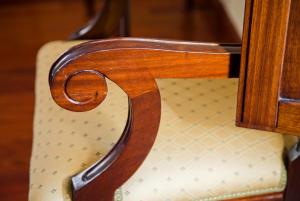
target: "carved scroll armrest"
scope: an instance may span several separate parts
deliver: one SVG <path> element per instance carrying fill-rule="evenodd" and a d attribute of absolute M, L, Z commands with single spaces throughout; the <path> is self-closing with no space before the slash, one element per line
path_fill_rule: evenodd
<path fill-rule="evenodd" d="M 64 54 L 54 63 L 50 73 L 49 80 L 52 95 L 57 104 L 66 109 L 74 111 L 85 111 L 93 109 L 103 101 L 107 93 L 107 89 L 104 77 L 110 79 L 125 91 L 129 98 L 129 110 L 128 119 L 125 130 L 117 143 L 105 157 L 81 173 L 72 178 L 73 194 L 73 200 L 80 201 L 112 201 L 114 192 L 119 187 L 136 171 L 146 157 L 154 142 L 158 130 L 161 111 L 160 95 L 154 78 L 159 77 L 230 77 L 232 72 L 231 68 L 237 68 L 239 59 L 239 46 L 222 46 L 215 44 L 205 44 L 155 40 L 125 39 L 116 39 L 90 42 L 82 44 L 71 49 Z"/>

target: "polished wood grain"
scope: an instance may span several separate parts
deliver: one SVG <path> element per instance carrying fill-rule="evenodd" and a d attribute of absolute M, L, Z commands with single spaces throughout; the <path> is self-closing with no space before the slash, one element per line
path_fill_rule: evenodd
<path fill-rule="evenodd" d="M 84 26 L 76 32 L 71 35 L 71 39 L 97 39 L 106 38 L 114 36 L 128 36 L 130 27 L 129 26 L 129 0 L 105 0 L 100 12 L 98 12 L 94 18 L 88 22 L 88 24 Z"/>
<path fill-rule="evenodd" d="M 242 49 L 239 91 L 238 95 L 237 118 L 237 125 L 245 127 L 272 131 L 300 136 L 300 100 L 299 96 L 300 86 L 299 78 L 300 72 L 299 65 L 300 37 L 300 2 L 297 0 L 273 1 L 268 1 L 246 0 L 246 7 Z M 288 183 L 285 195 L 285 200 L 295 201 L 299 201 L 299 192 L 300 180 L 298 179 L 299 173 L 299 158 L 290 161 L 288 168 Z"/>
<path fill-rule="evenodd" d="M 126 127 L 118 142 L 103 159 L 72 178 L 73 200 L 78 201 L 112 201 L 115 190 L 121 186 L 137 169 L 146 157 L 154 142 L 158 130 L 160 118 L 160 97 L 155 78 L 161 78 L 210 77 L 230 77 L 230 70 L 233 64 L 238 65 L 239 57 L 239 46 L 222 46 L 214 44 L 208 44 L 131 38 L 120 38 L 107 40 L 88 42 L 72 48 L 61 56 L 53 65 L 50 72 L 49 81 L 52 96 L 58 105 L 69 110 L 82 112 L 90 110 L 99 105 L 106 96 L 107 91 L 104 76 L 118 84 L 129 97 L 129 112 Z"/>
<path fill-rule="evenodd" d="M 127 125 L 122 135 L 117 143 L 109 153 L 100 161 L 72 178 L 73 196 L 73 200 L 84 201 L 93 200 L 106 201 L 113 200 L 114 191 L 124 183 L 136 170 L 141 164 L 150 150 L 154 142 L 158 129 L 160 118 L 160 96 L 154 79 L 150 72 L 143 66 L 134 65 L 127 59 L 126 61 L 122 54 L 131 54 L 127 52 L 117 51 L 115 52 L 110 49 L 113 44 L 91 42 L 73 48 L 62 56 L 58 60 L 52 67 L 49 82 L 54 100 L 61 106 L 67 109 L 75 111 L 87 111 L 97 106 L 103 99 L 106 93 L 106 86 L 103 84 L 104 80 L 104 76 L 111 80 L 120 86 L 128 96 L 129 100 L 129 111 Z M 65 97 L 65 85 L 69 88 L 83 88 L 76 91 L 82 93 L 83 97 L 90 97 L 86 100 L 74 100 L 70 97 Z M 85 88 L 90 88 L 98 90 L 94 93 L 91 93 Z M 96 89 L 94 85 L 99 86 L 98 79 L 102 80 L 100 85 L 102 88 Z M 89 85 L 82 85 L 87 79 L 89 80 Z M 71 78 L 74 78 L 71 85 L 69 83 Z M 119 44 L 116 39 L 113 43 Z M 83 52 L 89 52 L 89 54 L 83 54 Z M 95 75 L 91 80 L 92 74 Z M 88 92 L 87 96 L 84 92 Z"/>
<path fill-rule="evenodd" d="M 90 87 L 95 89 L 95 80 L 99 79 L 99 72 L 104 75 L 112 75 L 116 74 L 117 80 L 112 79 L 118 84 L 129 94 L 135 94 L 138 86 L 143 86 L 139 89 L 148 88 L 143 84 L 147 84 L 147 77 L 144 77 L 142 73 L 135 74 L 139 81 L 134 81 L 134 85 L 127 89 L 126 83 L 135 79 L 128 76 L 128 72 L 124 69 L 136 70 L 147 66 L 148 73 L 152 72 L 150 77 L 187 77 L 182 71 L 177 69 L 177 66 L 170 66 L 175 69 L 169 69 L 174 74 L 165 74 L 165 68 L 160 68 L 156 69 L 156 65 L 150 64 L 156 59 L 161 58 L 165 58 L 164 62 L 169 63 L 168 58 L 173 60 L 173 57 L 166 57 L 164 51 L 172 52 L 175 55 L 180 55 L 182 51 L 196 53 L 198 49 L 198 58 L 208 53 L 223 54 L 224 49 L 220 49 L 199 43 L 195 48 L 196 43 L 186 43 L 170 41 L 131 39 L 116 39 L 114 40 L 100 41 L 88 43 L 72 49 L 60 58 L 55 64 L 51 72 L 50 83 L 53 96 L 57 103 L 61 106 L 67 109 L 77 111 L 85 111 L 95 107 L 102 101 L 89 102 L 85 100 L 83 105 L 67 99 L 63 94 L 66 86 L 72 88 L 85 88 L 82 90 L 74 90 L 82 92 L 83 97 L 90 97 L 92 95 L 104 97 L 107 89 L 102 87 L 104 90 L 91 93 Z M 131 126 L 127 122 L 127 127 L 119 142 L 107 156 L 103 161 L 99 161 L 97 165 L 89 168 L 72 179 L 73 183 L 73 192 L 74 200 L 93 200 L 97 197 L 102 197 L 98 200 L 112 200 L 114 190 L 126 180 L 138 166 L 132 165 L 131 160 L 127 158 L 127 163 L 119 165 L 125 170 L 130 169 L 130 174 L 120 174 L 116 177 L 112 176 L 114 173 L 107 170 L 107 177 L 100 175 L 105 174 L 104 170 L 114 164 L 112 159 L 124 152 L 117 146 L 132 146 L 131 149 L 127 154 L 132 154 L 143 148 L 137 148 L 135 144 L 130 145 L 124 143 L 130 133 L 126 131 Z M 254 197 L 239 199 L 235 200 L 282 200 L 282 193 L 277 193 Z M 101 60 L 110 60 L 111 58 L 118 59 L 114 64 L 110 62 L 111 68 L 101 68 L 102 65 L 107 66 L 106 62 Z M 144 56 L 143 61 L 138 61 L 134 55 L 141 53 L 135 51 L 139 49 L 142 51 Z M 196 77 L 211 76 L 211 73 L 202 74 L 189 74 L 189 77 Z M 151 96 L 145 98 L 141 104 L 147 106 L 148 102 L 151 102 Z M 117 183 L 110 184 L 108 188 L 98 188 L 112 180 Z M 69 86 L 69 81 L 74 75 L 79 77 L 72 81 L 76 82 Z M 81 180 L 88 174 L 92 175 L 88 182 Z M 132 55 L 124 57 L 122 54 L 122 49 Z M 86 75 L 87 72 L 96 74 L 95 79 L 91 79 L 91 75 Z M 87 81 L 91 82 L 89 87 L 82 85 L 82 83 Z M 218 71 L 211 67 L 211 71 L 216 73 L 219 77 Z M 140 160 L 147 155 L 146 151 L 143 156 L 140 156 Z M 228 64 L 223 63 L 224 67 L 230 68 Z M 65 68 L 69 68 L 69 71 L 62 72 Z M 236 47 L 231 48 L 227 47 L 227 51 L 230 49 L 236 49 Z M 127 50 L 136 49 L 132 53 Z M 147 114 L 147 111 L 143 111 L 141 114 Z M 94 52 L 98 52 L 92 56 L 90 54 Z M 82 56 L 85 51 L 88 55 Z M 182 69 L 188 64 L 184 63 Z M 144 115 L 135 117 L 139 119 Z M 156 50 L 155 55 L 151 50 Z M 108 50 L 112 52 L 113 54 L 107 53 Z M 71 60 L 71 65 L 66 63 Z M 88 95 L 84 95 L 85 89 Z M 152 67 L 157 70 L 151 71 Z M 148 128 L 150 125 L 143 125 Z M 148 129 L 143 128 L 143 132 Z M 152 133 L 152 138 L 156 134 Z M 153 143 L 153 139 L 148 141 Z M 104 52 L 102 55 L 99 50 Z M 152 110 L 154 113 L 159 111 Z M 222 76 L 228 76 L 227 73 Z M 89 98 L 95 100 L 98 98 Z M 127 168 L 128 163 L 131 165 Z M 81 60 L 77 63 L 77 59 Z M 84 75 L 80 75 L 83 71 Z M 86 103 L 92 107 L 85 105 Z M 122 177 L 122 181 L 118 180 Z M 108 54 L 109 57 L 104 56 Z M 105 94 L 103 96 L 99 93 Z M 131 97 L 138 97 L 134 95 Z M 121 167 L 116 166 L 117 169 Z M 132 111 L 136 110 L 131 108 Z M 57 81 L 51 81 L 53 79 Z M 129 120 L 131 119 L 129 114 Z"/>
<path fill-rule="evenodd" d="M 19 201 L 28 199 L 29 160 L 31 151 L 33 110 L 34 106 L 34 85 L 36 53 L 39 47 L 49 41 L 58 40 L 66 40 L 71 33 L 86 23 L 87 19 L 84 6 L 81 0 L 6 0 L 0 7 L 0 23 L 3 28 L 0 33 L 1 44 L 0 49 L 0 87 L 0 105 L 1 109 L 0 122 L 0 131 L 2 135 L 0 157 L 0 185 L 1 201 Z M 228 22 L 225 13 L 216 12 L 214 6 L 208 3 L 212 2 L 207 0 L 205 5 L 198 5 L 199 9 L 195 9 L 191 12 L 184 12 L 183 0 L 146 1 L 132 0 L 131 19 L 131 28 L 132 36 L 139 37 L 150 37 L 215 42 L 240 42 L 240 39 L 234 36 L 232 26 L 227 26 Z"/>
<path fill-rule="evenodd" d="M 276 126 L 277 112 L 278 93 L 280 85 L 280 81 L 284 55 L 286 33 L 288 26 L 288 21 L 290 5 L 290 0 L 275 1 L 263 0 L 247 0 L 247 10 L 251 9 L 251 12 L 247 11 L 247 14 L 245 23 L 247 24 L 249 33 L 243 41 L 243 45 L 245 48 L 242 57 L 243 59 L 241 67 L 243 69 L 241 72 L 240 77 L 247 77 L 241 79 L 239 96 L 243 96 L 242 103 L 240 102 L 238 106 L 238 110 L 237 123 L 246 127 L 261 128 L 268 130 L 272 130 Z"/>
<path fill-rule="evenodd" d="M 238 92 L 237 100 L 236 117 L 236 125 L 241 126 L 243 120 L 244 104 L 246 81 L 247 76 L 246 71 L 247 73 L 247 68 L 248 56 L 250 39 L 252 15 L 253 9 L 253 1 L 247 0 L 245 2 L 244 18 L 243 29 L 242 39 L 243 38 L 242 42 L 241 53 L 241 58 L 239 79 Z"/>
<path fill-rule="evenodd" d="M 300 1 L 292 0 L 291 2 L 288 31 L 286 42 L 286 48 L 284 61 L 283 66 L 284 66 L 282 74 L 281 91 L 280 95 L 284 98 L 295 99 L 300 99 L 300 68 L 299 70 L 300 62 L 299 56 L 300 54 Z"/>
<path fill-rule="evenodd" d="M 160 28 L 160 34 L 166 33 L 168 35 L 170 30 L 179 28 L 193 30 L 193 32 L 185 33 L 182 34 L 181 31 L 174 33 L 176 36 L 171 38 L 175 39 L 184 39 L 188 40 L 202 38 L 208 30 L 198 29 L 197 18 L 203 18 L 205 23 L 211 23 L 205 28 L 213 28 L 212 32 L 222 32 L 220 39 L 214 40 L 217 42 L 228 42 L 227 38 L 231 38 L 231 41 L 236 42 L 240 42 L 241 40 L 228 15 L 219 0 L 209 0 L 211 1 L 201 0 L 194 1 L 186 0 L 181 0 L 181 4 L 172 2 L 171 4 L 166 1 L 159 3 L 163 5 L 159 12 L 163 12 L 168 14 L 168 18 L 161 16 L 156 16 L 159 18 L 159 22 L 165 21 L 168 28 L 167 30 Z M 153 23 L 148 17 L 140 18 L 140 16 L 135 16 L 135 13 L 140 13 L 145 16 L 157 14 L 156 2 L 147 2 L 149 9 L 144 9 L 143 2 L 139 3 L 136 1 L 132 5 L 130 0 L 105 0 L 100 5 L 101 9 L 97 12 L 96 16 L 79 30 L 71 35 L 71 39 L 96 39 L 119 36 L 126 36 L 135 35 L 135 28 L 130 24 L 142 24 L 134 27 L 147 27 L 147 29 L 144 28 L 141 36 L 146 37 L 157 37 L 156 29 L 152 29 L 157 26 L 157 22 Z M 93 0 L 93 4 L 90 0 L 85 0 L 88 8 L 90 8 L 92 3 L 95 8 L 95 4 L 100 2 Z M 167 23 L 169 17 L 177 21 L 177 23 Z M 210 11 L 213 11 L 216 19 L 212 19 Z M 202 15 L 198 16 L 199 10 L 205 11 Z M 170 9 L 176 10 L 176 12 L 169 12 Z M 181 13 L 185 13 L 186 14 L 182 17 Z M 136 10 L 136 12 L 131 12 L 131 10 Z M 210 25 L 214 23 L 214 27 Z M 209 41 L 214 41 L 210 39 Z"/>
<path fill-rule="evenodd" d="M 263 0 L 247 0 L 246 17 L 245 23 L 246 27 L 244 31 L 249 33 L 244 33 L 243 44 L 244 48 L 242 54 L 241 76 L 239 91 L 239 101 L 243 101 L 238 104 L 237 124 L 244 127 L 257 128 L 268 130 L 273 130 L 276 126 L 277 119 L 278 97 L 280 85 L 280 81 L 283 62 L 284 61 L 285 45 L 288 24 L 290 5 L 290 0 L 275 1 Z"/>
<path fill-rule="evenodd" d="M 80 26 L 86 19 L 83 6 L 80 1 L 62 1 L 52 0 L 50 1 L 37 1 L 33 3 L 26 2 L 15 5 L 12 1 L 0 5 L 0 26 L 1 24 L 0 39 L 2 42 L 0 46 L 0 105 L 1 109 L 0 116 L 0 131 L 1 135 L 0 146 L 0 189 L 1 201 L 21 201 L 28 200 L 29 178 L 29 165 L 31 152 L 34 108 L 34 97 L 35 63 L 37 50 L 47 41 L 67 38 L 70 33 Z"/>
<path fill-rule="evenodd" d="M 245 24 L 248 24 L 245 29 L 248 33 L 244 34 L 246 42 L 244 40 L 245 48 L 242 48 L 245 52 L 243 63 L 245 66 L 241 80 L 240 91 L 242 103 L 238 103 L 241 108 L 237 110 L 243 114 L 238 114 L 238 118 L 243 119 L 237 124 L 249 127 L 270 130 L 275 130 L 277 113 L 278 109 L 276 105 L 279 99 L 278 94 L 280 87 L 280 82 L 287 29 L 290 12 L 290 0 L 268 4 L 266 0 L 262 2 L 254 1 L 248 1 L 246 12 L 249 16 L 246 19 Z M 179 77 L 226 76 L 230 77 L 230 66 L 234 64 L 228 57 L 224 60 L 230 61 L 227 65 L 227 73 L 218 73 L 216 66 L 208 70 L 201 71 L 201 68 L 192 69 L 188 72 L 180 72 L 183 70 L 171 64 L 170 69 L 162 68 L 157 64 L 146 66 L 153 77 Z M 81 179 L 90 171 L 89 170 L 73 178 L 73 182 L 79 186 L 74 185 L 75 198 L 81 200 L 88 200 L 92 196 L 96 195 L 95 189 L 100 184 L 104 184 L 105 179 L 98 182 L 92 182 L 87 186 Z M 77 111 L 91 109 L 102 101 L 95 102 L 93 106 L 85 106 L 98 99 L 98 97 L 81 102 L 75 106 L 66 105 L 67 101 L 61 99 L 63 90 L 62 81 L 58 81 L 60 87 L 54 87 L 54 99 L 65 108 Z M 155 45 L 149 43 L 144 46 L 139 47 L 136 43 L 128 49 L 134 48 L 131 54 L 137 54 L 139 48 L 146 48 L 153 49 L 160 52 L 161 57 L 175 59 L 170 54 L 161 54 L 165 50 L 173 51 L 177 53 L 181 51 L 188 52 L 193 52 L 192 48 L 188 49 L 177 49 L 171 46 L 163 48 L 157 50 Z M 268 195 L 259 197 L 247 198 L 247 200 L 281 200 L 282 194 L 278 194 Z M 113 196 L 113 189 L 108 188 L 103 190 L 103 200 L 111 200 Z M 117 146 L 115 149 L 115 155 L 108 155 L 108 164 L 112 165 L 113 158 L 120 155 L 122 152 Z M 100 171 L 107 168 L 100 160 L 99 165 L 103 167 L 91 167 L 92 169 L 100 169 L 94 174 L 105 175 L 105 173 Z M 294 110 L 288 112 L 290 108 L 278 111 L 284 111 L 284 115 L 292 114 L 297 117 L 298 113 Z M 177 56 L 179 65 L 187 65 L 190 63 Z M 126 140 L 128 133 L 124 132 L 123 136 L 123 140 L 120 140 L 120 147 Z M 196 48 L 196 53 L 207 54 L 206 48 L 200 50 Z M 148 61 L 143 59 L 135 59 L 139 65 Z M 146 56 L 157 59 L 150 50 Z M 274 61 L 267 60 L 262 56 L 275 57 Z M 289 122 L 289 119 L 294 116 L 283 116 L 285 121 Z M 208 65 L 215 60 L 207 57 Z M 297 201 L 297 196 L 293 195 L 289 198 Z M 295 187 L 287 189 L 289 191 L 296 192 Z M 192 44 L 180 44 L 183 48 L 186 45 L 190 46 Z M 93 94 L 100 94 L 98 92 L 87 95 L 89 97 Z M 295 171 L 293 163 L 290 167 Z M 173 43 L 168 41 L 164 45 Z M 80 190 L 84 187 L 89 190 Z M 277 35 L 275 29 L 279 28 Z M 105 97 L 99 96 L 101 100 Z M 265 114 L 267 118 L 262 118 Z M 196 61 L 193 66 L 198 64 Z M 213 74 L 208 73 L 212 70 Z M 193 58 L 188 61 L 192 62 Z M 271 31 L 267 31 L 270 27 Z M 250 68 L 247 66 L 255 66 Z M 171 69 L 172 73 L 168 73 Z M 123 179 L 127 179 L 124 175 Z M 203 61 L 198 63 L 203 64 Z M 196 55 L 197 58 L 201 56 Z M 82 73 L 77 71 L 75 73 Z M 136 168 L 139 166 L 132 166 Z M 274 45 L 275 41 L 277 45 Z M 58 94 L 56 98 L 55 94 Z"/>
<path fill-rule="evenodd" d="M 185 0 L 164 0 L 157 3 L 157 1 L 150 1 L 132 0 L 131 26 L 131 36 L 136 37 L 169 39 L 176 40 L 186 40 L 199 41 L 223 43 L 233 42 L 240 43 L 241 39 L 238 34 L 238 31 L 234 29 L 234 27 L 226 12 L 220 7 L 215 7 L 217 0 L 195 0 L 196 8 L 191 11 L 186 12 L 184 4 Z M 211 35 L 210 33 L 215 33 Z"/>
<path fill-rule="evenodd" d="M 300 135 L 299 128 L 298 108 L 300 83 L 299 78 L 300 72 L 298 54 L 300 51 L 300 22 L 299 18 L 300 14 L 300 2 L 295 0 L 291 0 L 269 3 L 263 1 L 258 3 L 254 0 L 249 0 L 246 2 L 245 21 L 244 26 L 240 76 L 240 80 L 238 96 L 237 117 L 237 125 L 245 127 L 274 131 L 296 135 Z"/>
<path fill-rule="evenodd" d="M 64 85 L 64 90 L 62 95 L 74 103 L 78 105 L 84 105 L 84 104 L 88 105 L 93 108 L 102 102 L 105 98 L 107 94 L 107 86 L 104 78 L 102 74 L 96 73 L 92 71 L 80 71 L 82 72 L 77 72 L 69 76 Z M 72 109 L 71 105 L 69 109 Z M 93 85 L 90 84 L 93 83 Z"/>
<path fill-rule="evenodd" d="M 86 54 L 94 49 L 107 50 L 118 53 L 118 56 L 129 62 L 133 66 L 146 66 L 147 68 L 155 78 L 182 78 L 205 77 L 238 77 L 239 64 L 240 58 L 240 45 L 238 44 L 225 45 L 212 43 L 203 43 L 152 39 L 132 38 L 118 38 L 99 41 L 95 41 L 89 46 L 91 50 L 82 49 L 81 51 Z M 131 55 L 140 55 L 135 57 Z"/>
<path fill-rule="evenodd" d="M 42 45 L 49 41 L 67 39 L 70 34 L 86 23 L 87 19 L 84 6 L 81 0 L 69 0 L 65 1 L 57 0 L 16 0 L 23 3 L 16 3 L 12 0 L 7 0 L 6 3 L 2 3 L 0 7 L 0 25 L 7 28 L 1 29 L 0 36 L 1 41 L 0 50 L 0 67 L 1 71 L 0 76 L 0 105 L 1 109 L 0 122 L 0 130 L 2 137 L 0 141 L 0 179 L 0 192 L 2 201 L 23 201 L 28 199 L 29 173 L 29 164 L 31 151 L 34 102 L 34 89 L 35 65 L 36 53 Z M 184 7 L 181 0 L 148 1 L 132 0 L 132 4 L 131 15 L 132 15 L 131 26 L 132 35 L 138 37 L 149 37 L 179 39 L 202 41 L 229 42 L 240 42 L 229 33 L 233 31 L 229 27 L 224 28 L 221 24 L 227 19 L 223 16 L 216 13 L 213 7 L 206 7 L 206 9 L 196 9 L 188 13 L 182 11 Z M 185 21 L 190 23 L 183 25 Z"/>
<path fill-rule="evenodd" d="M 288 100 L 282 100 L 279 102 L 278 121 L 276 131 L 284 133 L 287 133 L 300 136 L 300 123 L 299 125 L 300 119 L 300 102 L 295 102 Z"/>
<path fill-rule="evenodd" d="M 277 131 L 289 133 L 300 136 L 300 78 L 300 67 L 299 69 L 300 61 L 299 59 L 300 49 L 300 2 L 293 0 L 291 3 L 290 18 L 289 16 L 290 21 L 288 29 L 287 37 L 286 42 L 286 49 L 284 61 L 283 65 L 281 85 L 280 98 L 278 116 L 278 120 Z"/>

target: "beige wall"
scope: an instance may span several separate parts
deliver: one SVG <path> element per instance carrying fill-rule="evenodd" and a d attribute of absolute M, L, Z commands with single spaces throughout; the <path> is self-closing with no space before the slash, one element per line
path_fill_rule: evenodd
<path fill-rule="evenodd" d="M 242 35 L 243 21 L 244 12 L 245 0 L 220 0 L 228 14 L 228 15 L 232 21 L 233 24 L 240 36 Z"/>

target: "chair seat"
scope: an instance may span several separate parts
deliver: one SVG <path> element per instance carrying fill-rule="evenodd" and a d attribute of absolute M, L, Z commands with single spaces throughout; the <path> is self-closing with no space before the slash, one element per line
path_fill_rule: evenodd
<path fill-rule="evenodd" d="M 286 184 L 286 171 L 284 167 L 282 158 L 284 146 L 283 136 L 275 133 L 235 127 L 235 111 L 238 79 L 159 79 L 157 82 L 161 93 L 162 103 L 162 117 L 157 139 L 148 157 L 138 170 L 115 194 L 115 200 L 130 201 L 163 201 L 220 200 L 259 195 L 282 191 Z M 66 50 L 80 42 L 65 42 L 60 41 L 47 44 L 40 50 L 37 60 L 36 93 L 34 127 L 34 138 L 30 172 L 30 186 L 29 201 L 65 201 L 70 200 L 70 177 L 78 173 L 105 155 L 118 139 L 125 125 L 127 116 L 128 101 L 125 93 L 112 82 L 108 81 L 108 94 L 104 102 L 94 110 L 82 113 L 77 113 L 64 110 L 55 104 L 51 97 L 48 85 L 48 74 L 52 63 Z"/>

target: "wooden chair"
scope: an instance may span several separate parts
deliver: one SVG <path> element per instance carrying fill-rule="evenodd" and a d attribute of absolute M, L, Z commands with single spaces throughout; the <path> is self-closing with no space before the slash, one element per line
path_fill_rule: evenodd
<path fill-rule="evenodd" d="M 129 25 L 130 19 L 130 0 L 105 0 L 102 7 L 101 11 L 96 14 L 85 26 L 81 28 L 70 36 L 71 39 L 99 39 L 106 38 L 114 36 L 121 36 L 125 37 L 130 35 L 130 23 Z M 86 0 L 87 9 L 90 10 L 92 9 L 94 2 L 90 0 Z"/>
<path fill-rule="evenodd" d="M 270 1 L 266 0 L 247 0 L 242 45 L 228 45 L 135 38 L 121 38 L 93 41 L 53 42 L 45 45 L 38 54 L 36 88 L 36 101 L 33 152 L 31 162 L 30 200 L 56 201 L 61 200 L 87 201 L 138 200 L 266 200 L 279 200 L 296 201 L 300 200 L 299 147 L 296 143 L 298 138 L 291 138 L 288 147 L 292 147 L 285 158 L 284 136 L 275 132 L 298 136 L 300 131 L 299 80 L 299 61 L 298 57 L 300 42 L 299 18 L 300 2 L 296 0 Z M 60 106 L 66 110 L 57 107 L 53 100 Z M 234 127 L 235 122 L 239 126 L 244 128 Z"/>

